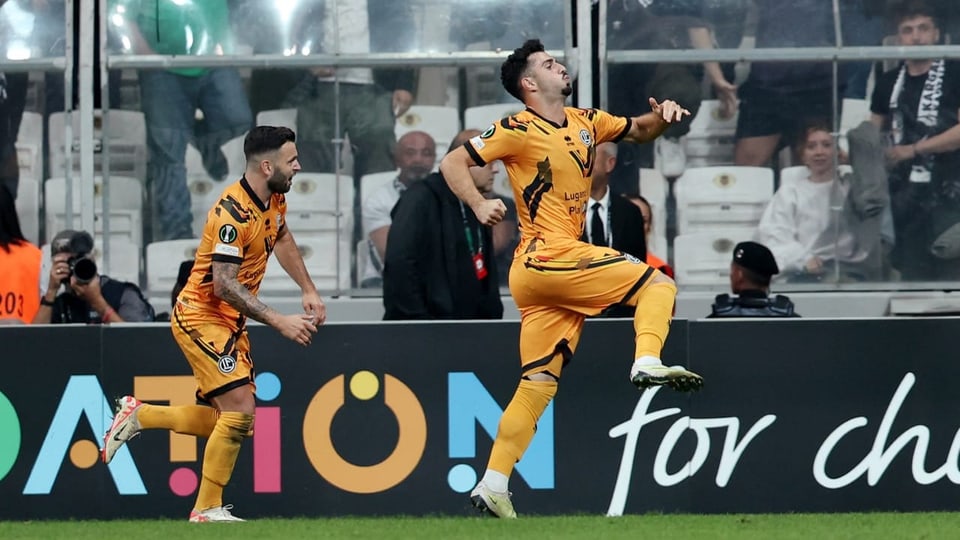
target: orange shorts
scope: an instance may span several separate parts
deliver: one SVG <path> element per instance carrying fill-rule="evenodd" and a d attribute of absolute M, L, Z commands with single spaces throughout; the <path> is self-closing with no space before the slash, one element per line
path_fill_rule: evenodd
<path fill-rule="evenodd" d="M 171 327 L 174 338 L 183 352 L 193 371 L 198 386 L 197 397 L 206 401 L 239 387 L 250 385 L 251 391 L 255 391 L 253 380 L 254 373 L 247 330 L 243 328 L 236 330 L 223 322 L 206 314 L 184 307 L 178 303 L 174 308 L 171 318 Z"/>
<path fill-rule="evenodd" d="M 659 272 L 638 259 L 609 248 L 596 246 L 577 241 L 552 241 L 549 246 L 538 240 L 534 251 L 528 251 L 515 257 L 509 274 L 509 284 L 512 295 L 521 314 L 520 353 L 523 376 L 546 371 L 558 379 L 564 365 L 569 362 L 577 346 L 585 317 L 597 315 L 614 304 L 636 306 L 638 293 L 646 287 Z"/>

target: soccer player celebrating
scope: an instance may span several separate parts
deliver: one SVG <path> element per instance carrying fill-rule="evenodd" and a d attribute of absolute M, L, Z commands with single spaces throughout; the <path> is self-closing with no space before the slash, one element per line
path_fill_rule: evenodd
<path fill-rule="evenodd" d="M 284 195 L 290 189 L 294 175 L 300 170 L 294 132 L 285 127 L 257 126 L 245 138 L 246 171 L 243 177 L 224 191 L 218 203 L 210 210 L 187 286 L 181 291 L 171 317 L 172 332 L 192 369 L 198 385 L 197 398 L 212 405 L 158 406 L 143 403 L 129 395 L 119 400 L 119 409 L 103 441 L 102 460 L 109 463 L 121 445 L 144 429 L 163 429 L 208 438 L 197 499 L 189 518 L 190 522 L 239 521 L 222 502 L 222 493 L 231 476 L 243 439 L 252 432 L 255 406 L 253 368 L 245 322 L 248 317 L 277 329 L 283 336 L 306 347 L 325 319 L 326 309 L 308 273 L 291 232 L 285 226 L 286 203 Z M 283 315 L 261 302 L 256 296 L 271 252 L 275 252 L 282 267 L 301 288 L 304 314 Z"/>
<path fill-rule="evenodd" d="M 660 356 L 674 308 L 676 288 L 672 279 L 635 258 L 610 248 L 581 243 L 597 144 L 624 139 L 637 144 L 652 141 L 672 123 L 690 113 L 675 102 L 650 100 L 652 112 L 633 118 L 616 117 L 600 110 L 565 107 L 565 99 L 573 92 L 566 68 L 545 52 L 540 40 L 529 40 L 509 56 L 500 69 L 504 88 L 527 106 L 525 111 L 497 122 L 443 159 L 440 169 L 454 193 L 472 208 L 481 224 L 494 225 L 504 217 L 505 205 L 498 199 L 486 199 L 474 186 L 468 168 L 499 160 L 504 162 L 518 207 L 521 237 L 510 272 L 509 287 L 521 314 L 520 350 L 521 378 L 517 391 L 502 415 L 485 474 L 470 496 L 476 508 L 502 518 L 517 517 L 508 492 L 509 475 L 531 442 L 539 418 L 556 393 L 563 367 L 569 362 L 578 343 L 585 317 L 598 314 L 615 303 L 635 307 L 635 357 L 629 379 L 641 389 L 664 384 L 682 392 L 701 388 L 702 377 L 685 369 L 663 366 Z"/>

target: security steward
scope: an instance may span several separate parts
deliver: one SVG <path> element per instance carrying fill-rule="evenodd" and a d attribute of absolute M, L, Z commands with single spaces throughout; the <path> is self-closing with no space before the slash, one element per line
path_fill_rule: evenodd
<path fill-rule="evenodd" d="M 793 302 L 786 296 L 782 295 L 769 296 L 771 277 L 779 273 L 779 268 L 771 251 L 763 245 L 752 241 L 738 243 L 734 249 L 730 272 L 730 282 L 733 295 L 723 294 L 716 296 L 709 318 L 762 317 L 800 317 L 795 311 Z"/>

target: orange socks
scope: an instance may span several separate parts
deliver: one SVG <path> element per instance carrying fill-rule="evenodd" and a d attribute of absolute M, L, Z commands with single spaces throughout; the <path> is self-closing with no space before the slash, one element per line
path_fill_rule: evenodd
<path fill-rule="evenodd" d="M 212 407 L 198 405 L 176 406 L 161 406 L 145 404 L 137 412 L 137 422 L 141 429 L 167 429 L 183 434 L 205 437 L 210 436 L 217 421 L 218 411 Z"/>
<path fill-rule="evenodd" d="M 675 284 L 664 282 L 659 282 L 651 284 L 640 293 L 635 311 L 634 324 L 636 335 L 634 358 L 640 358 L 644 356 L 652 356 L 659 359 L 669 330 L 669 325 L 672 318 L 677 290 Z"/>
<path fill-rule="evenodd" d="M 518 388 L 512 400 L 504 411 L 499 423 L 497 436 L 492 448 L 487 468 L 501 473 L 509 477 L 515 465 L 520 459 L 532 440 L 535 433 L 537 422 L 557 391 L 558 382 L 521 380 Z"/>
<path fill-rule="evenodd" d="M 222 506 L 222 495 L 224 486 L 229 482 L 238 456 L 243 438 L 250 432 L 254 421 L 254 416 L 237 412 L 222 412 L 219 417 L 209 437 L 204 454 L 201 479 L 195 510 L 203 510 Z"/>

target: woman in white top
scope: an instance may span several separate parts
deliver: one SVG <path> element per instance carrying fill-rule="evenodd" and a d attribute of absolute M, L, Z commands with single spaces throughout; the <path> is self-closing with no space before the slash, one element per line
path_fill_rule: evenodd
<path fill-rule="evenodd" d="M 773 253 L 781 270 L 781 275 L 792 281 L 812 281 L 831 280 L 837 277 L 843 280 L 858 279 L 856 264 L 865 261 L 869 251 L 859 248 L 857 240 L 847 223 L 844 207 L 849 190 L 849 184 L 835 169 L 836 148 L 833 137 L 826 126 L 817 125 L 806 129 L 800 147 L 801 160 L 809 173 L 803 178 L 783 183 L 767 206 L 758 226 L 756 240 L 767 246 Z M 838 269 L 833 262 L 841 263 Z"/>

